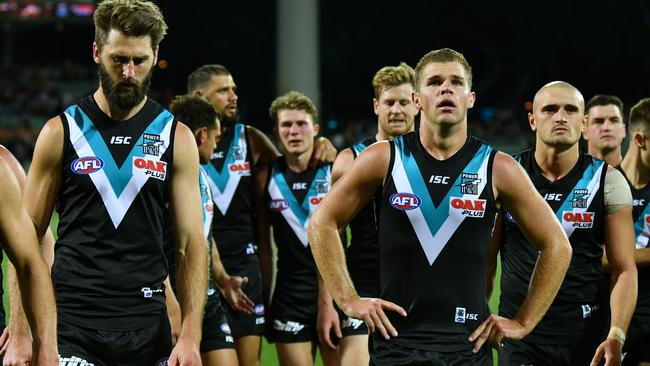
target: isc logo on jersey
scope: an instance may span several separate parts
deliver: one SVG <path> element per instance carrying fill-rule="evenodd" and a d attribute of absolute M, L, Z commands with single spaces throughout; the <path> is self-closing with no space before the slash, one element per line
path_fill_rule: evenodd
<path fill-rule="evenodd" d="M 421 204 L 421 199 L 416 195 L 411 193 L 397 192 L 392 195 L 389 199 L 389 203 L 395 208 L 399 210 L 405 211 L 412 210 L 418 208 Z"/>
<path fill-rule="evenodd" d="M 485 207 L 486 199 L 471 199 L 455 197 L 451 197 L 450 202 L 450 208 L 449 206 L 450 213 L 453 212 L 459 213 L 461 216 L 477 218 L 481 218 L 484 217 L 485 211 Z"/>
<path fill-rule="evenodd" d="M 81 157 L 73 161 L 70 166 L 72 171 L 76 174 L 83 175 L 90 174 L 100 170 L 104 166 L 104 162 L 100 158 L 92 156 L 88 156 L 86 157 Z"/>
<path fill-rule="evenodd" d="M 250 164 L 249 162 L 246 162 L 242 163 L 235 163 L 229 164 L 228 168 L 230 172 L 239 174 L 241 176 L 249 176 L 251 175 L 250 168 Z"/>
<path fill-rule="evenodd" d="M 289 208 L 289 203 L 287 200 L 283 199 L 274 199 L 269 202 L 269 209 L 273 210 L 274 211 L 280 212 L 288 208 Z"/>
<path fill-rule="evenodd" d="M 138 157 L 133 157 L 133 164 L 134 172 L 141 172 L 146 175 L 153 178 L 164 181 L 166 177 L 166 173 L 167 163 L 162 161 L 154 160 Z"/>
<path fill-rule="evenodd" d="M 593 227 L 594 219 L 594 212 L 583 212 L 567 211 L 562 212 L 562 225 L 565 227 L 571 227 L 578 228 L 589 229 Z"/>

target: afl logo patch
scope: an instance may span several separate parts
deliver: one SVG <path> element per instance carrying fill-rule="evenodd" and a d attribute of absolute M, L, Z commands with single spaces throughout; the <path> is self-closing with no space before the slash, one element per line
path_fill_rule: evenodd
<path fill-rule="evenodd" d="M 274 199 L 269 202 L 269 208 L 274 211 L 279 212 L 280 212 L 288 208 L 289 208 L 289 203 L 287 200 L 281 199 Z"/>
<path fill-rule="evenodd" d="M 73 161 L 70 166 L 72 171 L 76 174 L 82 175 L 94 173 L 95 172 L 101 170 L 104 165 L 103 160 L 97 157 L 91 156 L 81 157 Z"/>
<path fill-rule="evenodd" d="M 391 196 L 389 201 L 392 206 L 397 209 L 404 211 L 411 210 L 415 209 L 419 207 L 421 203 L 421 199 L 415 194 L 398 192 Z"/>

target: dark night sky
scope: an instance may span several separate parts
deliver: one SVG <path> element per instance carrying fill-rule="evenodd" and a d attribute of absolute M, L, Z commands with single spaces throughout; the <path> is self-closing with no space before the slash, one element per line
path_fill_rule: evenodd
<path fill-rule="evenodd" d="M 543 2 L 515 1 L 420 1 L 418 6 L 409 9 L 408 2 L 321 0 L 320 5 L 322 105 L 321 110 L 322 120 L 372 118 L 370 82 L 374 72 L 382 66 L 405 61 L 414 66 L 422 55 L 433 48 L 450 47 L 463 52 L 474 69 L 474 88 L 477 93 L 477 106 L 515 109 L 524 116 L 523 104 L 543 83 L 560 79 L 575 84 L 587 98 L 598 93 L 619 95 L 629 107 L 638 99 L 649 95 L 650 65 L 650 6 L 649 0 L 598 0 L 583 2 L 551 0 Z M 169 88 L 176 93 L 185 93 L 185 78 L 197 66 L 207 63 L 222 63 L 231 70 L 239 87 L 240 104 L 248 122 L 268 130 L 267 108 L 275 93 L 275 1 L 185 1 L 168 0 L 159 2 L 171 30 L 162 44 L 160 57 L 169 61 L 169 69 L 157 71 L 154 77 L 154 87 Z M 66 59 L 91 64 L 92 25 L 55 27 L 50 25 L 22 31 L 16 42 L 15 62 L 20 64 L 53 63 Z"/>

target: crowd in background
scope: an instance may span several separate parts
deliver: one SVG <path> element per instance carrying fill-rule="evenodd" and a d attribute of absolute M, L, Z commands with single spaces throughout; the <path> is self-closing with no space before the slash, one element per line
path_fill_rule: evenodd
<path fill-rule="evenodd" d="M 94 64 L 83 65 L 68 63 L 56 65 L 26 67 L 17 65 L 0 73 L 0 144 L 4 145 L 28 168 L 34 144 L 39 131 L 48 119 L 60 113 L 67 107 L 93 91 L 97 84 L 96 68 Z M 470 129 L 472 134 L 489 142 L 503 151 L 515 152 L 531 144 L 533 136 L 527 125 L 526 115 L 527 111 L 521 106 L 501 110 L 478 104 L 470 113 Z M 367 119 L 350 118 L 344 115 L 338 116 L 329 116 L 325 114 L 320 122 L 323 126 L 321 134 L 329 137 L 337 148 L 341 149 L 352 144 L 362 138 L 372 136 L 376 130 L 376 118 L 369 106 Z M 149 93 L 151 97 L 166 107 L 173 97 L 168 88 L 161 90 L 154 87 Z M 244 121 L 270 133 L 268 121 Z M 179 94 L 185 91 L 174 91 Z"/>

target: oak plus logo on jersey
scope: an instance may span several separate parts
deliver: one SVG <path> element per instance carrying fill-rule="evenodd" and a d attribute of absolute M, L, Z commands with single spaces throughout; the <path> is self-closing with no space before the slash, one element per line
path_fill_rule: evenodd
<path fill-rule="evenodd" d="M 238 174 L 241 176 L 249 176 L 251 175 L 250 168 L 250 163 L 248 162 L 244 162 L 240 163 L 235 163 L 229 164 L 228 168 L 230 172 Z"/>
<path fill-rule="evenodd" d="M 284 199 L 274 199 L 269 202 L 269 209 L 274 210 L 272 211 L 280 212 L 288 208 L 289 208 L 289 201 Z"/>
<path fill-rule="evenodd" d="M 418 208 L 421 204 L 421 199 L 416 195 L 411 193 L 401 192 L 397 192 L 392 195 L 389 199 L 389 203 L 395 208 L 399 210 L 405 211 L 412 210 Z"/>
<path fill-rule="evenodd" d="M 450 206 L 449 208 L 450 212 L 456 212 L 462 216 L 468 217 L 479 218 L 484 217 L 486 200 L 484 199 L 472 199 L 457 197 L 451 197 L 449 204 Z"/>
<path fill-rule="evenodd" d="M 589 229 L 593 227 L 594 219 L 594 212 L 563 211 L 562 216 L 562 223 L 563 227 L 571 227 L 581 229 Z"/>
<path fill-rule="evenodd" d="M 454 319 L 455 322 L 458 323 L 464 324 L 468 320 L 478 321 L 478 314 L 476 313 L 471 313 L 467 312 L 466 308 L 462 307 L 456 307 Z"/>
<path fill-rule="evenodd" d="M 167 169 L 167 163 L 163 161 L 148 159 L 140 157 L 133 157 L 133 163 L 134 173 L 139 172 L 153 178 L 164 181 L 166 177 Z"/>
<path fill-rule="evenodd" d="M 76 174 L 80 175 L 84 175 L 93 173 L 101 170 L 104 165 L 103 160 L 97 157 L 93 156 L 88 156 L 84 157 L 81 157 L 73 161 L 70 166 L 72 171 Z"/>

